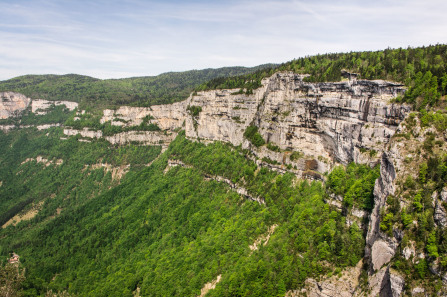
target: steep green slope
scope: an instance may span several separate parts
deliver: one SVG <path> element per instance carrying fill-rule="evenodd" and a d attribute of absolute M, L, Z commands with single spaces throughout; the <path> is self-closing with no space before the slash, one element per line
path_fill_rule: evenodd
<path fill-rule="evenodd" d="M 204 284 L 222 276 L 211 296 L 246 296 L 251 295 L 276 296 L 301 286 L 306 278 L 330 272 L 345 266 L 355 265 L 363 256 L 364 238 L 356 223 L 347 228 L 344 217 L 323 201 L 326 196 L 325 187 L 319 182 L 298 181 L 290 174 L 282 175 L 256 166 L 253 161 L 246 158 L 240 149 L 219 142 L 207 145 L 189 141 L 181 133 L 165 153 L 148 168 L 126 176 L 122 183 L 109 191 L 92 195 L 82 203 L 67 205 L 67 209 L 54 217 L 48 217 L 0 230 L 0 244 L 3 256 L 13 251 L 19 254 L 27 272 L 25 290 L 28 295 L 42 294 L 47 290 L 71 292 L 83 296 L 132 296 L 132 292 L 140 288 L 142 296 L 197 296 Z M 224 182 L 217 180 L 216 176 L 221 176 L 248 190 L 251 195 L 265 199 L 266 205 L 241 197 Z M 177 160 L 187 165 L 173 167 L 164 172 L 169 160 Z M 267 243 L 266 236 L 269 228 L 277 226 Z M 258 239 L 257 250 L 249 249 Z"/>
<path fill-rule="evenodd" d="M 400 133 L 395 134 L 391 142 L 391 150 L 399 149 L 400 162 L 397 167 L 396 190 L 394 194 L 387 197 L 385 205 L 381 211 L 380 230 L 391 238 L 398 232 L 402 232 L 399 250 L 391 261 L 391 266 L 404 277 L 408 288 L 424 287 L 427 294 L 435 295 L 443 286 L 443 281 L 440 276 L 445 275 L 447 268 L 447 223 L 446 219 L 447 203 L 445 194 L 447 183 L 447 145 L 446 141 L 447 117 L 446 109 L 428 112 L 424 111 L 411 113 L 404 122 Z"/>
<path fill-rule="evenodd" d="M 172 103 L 186 99 L 190 92 L 198 85 L 215 78 L 239 75 L 250 73 L 273 65 L 267 64 L 251 68 L 239 67 L 227 67 L 216 69 L 193 70 L 184 72 L 172 72 L 150 77 L 139 77 L 120 79 L 110 79 L 102 80 L 86 76 L 73 74 L 63 75 L 29 75 L 18 77 L 0 82 L 0 91 L 13 91 L 21 93 L 34 99 L 59 100 L 65 100 L 79 102 L 81 108 L 93 107 L 98 108 L 112 107 L 119 105 L 149 106 L 151 105 Z"/>
<path fill-rule="evenodd" d="M 76 136 L 66 140 L 59 139 L 64 136 L 60 128 L 53 128 L 46 131 L 38 131 L 34 129 L 25 129 L 11 132 L 7 134 L 0 132 L 0 180 L 3 184 L 0 188 L 0 225 L 4 224 L 20 212 L 25 213 L 34 209 L 43 209 L 36 218 L 37 222 L 43 221 L 50 216 L 55 214 L 57 208 L 62 209 L 80 204 L 119 183 L 116 173 L 140 168 L 155 158 L 160 153 L 161 147 L 130 146 L 110 147 L 106 141 L 98 141 L 90 143 L 78 142 Z M 129 164 L 131 168 L 119 168 Z"/>

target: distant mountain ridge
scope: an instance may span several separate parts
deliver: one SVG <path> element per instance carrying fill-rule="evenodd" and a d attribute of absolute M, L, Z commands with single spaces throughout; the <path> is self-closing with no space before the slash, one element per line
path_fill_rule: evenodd
<path fill-rule="evenodd" d="M 112 107 L 122 105 L 145 106 L 172 103 L 186 99 L 192 90 L 203 83 L 216 78 L 241 75 L 276 66 L 275 64 L 265 64 L 254 67 L 226 67 L 215 69 L 192 70 L 183 72 L 169 72 L 154 76 L 135 77 L 119 79 L 107 79 L 103 80 L 87 76 L 75 74 L 57 75 L 50 74 L 44 75 L 28 75 L 16 77 L 8 80 L 0 81 L 0 91 L 12 91 L 21 93 L 33 99 L 44 99 L 53 101 L 60 100 L 66 100 L 78 102 L 82 108 L 90 107 L 99 108 Z"/>

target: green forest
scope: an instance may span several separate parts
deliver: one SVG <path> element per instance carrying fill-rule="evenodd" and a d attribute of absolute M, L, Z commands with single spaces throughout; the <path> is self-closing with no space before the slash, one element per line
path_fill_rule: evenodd
<path fill-rule="evenodd" d="M 363 256 L 364 242 L 363 231 L 355 224 L 347 227 L 344 217 L 324 202 L 328 190 L 321 182 L 295 181 L 295 177 L 290 174 L 281 175 L 264 168 L 258 169 L 254 162 L 246 159 L 239 148 L 218 142 L 207 145 L 187 140 L 182 133 L 149 168 L 140 165 L 153 159 L 157 151 L 149 147 L 120 147 L 105 154 L 103 143 L 80 143 L 74 138 L 67 140 L 56 140 L 58 127 L 53 129 L 54 139 L 50 141 L 21 132 L 16 135 L 2 135 L 2 156 L 9 156 L 1 162 L 16 162 L 7 168 L 16 168 L 27 181 L 23 184 L 30 190 L 15 194 L 21 200 L 31 204 L 30 197 L 44 201 L 46 209 L 31 220 L 3 229 L 0 236 L 1 256 L 6 257 L 11 251 L 20 251 L 21 261 L 27 269 L 26 279 L 23 283 L 24 297 L 44 294 L 49 290 L 89 296 L 131 296 L 138 286 L 143 296 L 197 296 L 203 284 L 223 274 L 222 280 L 209 296 L 276 296 L 303 284 L 307 277 L 336 272 L 342 267 L 355 265 Z M 120 183 L 114 185 L 109 174 L 97 169 L 88 173 L 81 168 L 99 160 L 116 165 L 126 163 L 136 167 Z M 223 183 L 205 179 L 207 175 L 219 175 L 227 178 L 265 200 L 265 205 L 243 198 Z M 64 162 L 60 169 L 31 162 L 20 165 L 22 159 L 40 154 L 46 152 L 47 159 L 62 158 Z M 268 244 L 254 251 L 248 247 L 273 224 L 278 225 Z M 17 172 L 1 172 L 2 189 L 12 182 L 24 182 L 12 178 Z M 168 159 L 180 160 L 192 168 L 174 167 L 164 174 Z M 2 209 L 15 209 L 9 199 L 2 202 Z M 25 149 L 15 150 L 17 145 L 24 145 Z M 369 174 L 368 168 L 362 168 L 363 174 Z M 34 182 L 44 183 L 45 187 L 35 185 Z M 63 210 L 56 215 L 58 207 Z M 19 187 L 11 183 L 11 188 Z M 41 147 L 41 151 L 32 148 Z"/>

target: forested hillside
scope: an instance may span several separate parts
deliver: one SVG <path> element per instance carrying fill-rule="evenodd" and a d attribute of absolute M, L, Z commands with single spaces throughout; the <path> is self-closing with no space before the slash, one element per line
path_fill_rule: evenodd
<path fill-rule="evenodd" d="M 39 114 L 29 104 L 19 115 L 0 120 L 0 193 L 0 290 L 31 296 L 283 296 L 390 296 L 447 294 L 447 104 L 447 45 L 321 55 L 297 59 L 278 66 L 265 64 L 261 69 L 231 68 L 164 74 L 156 77 L 115 80 L 101 80 L 77 75 L 55 76 L 25 76 L 0 83 L 0 90 L 17 91 L 32 97 L 53 100 L 72 100 L 80 103 L 79 111 L 51 105 Z M 123 105 L 146 106 L 179 101 L 189 96 L 189 100 L 171 105 L 135 109 L 124 106 L 103 112 L 105 108 Z M 393 82 L 359 81 L 357 75 L 362 79 L 385 79 Z M 60 125 L 37 130 L 40 124 Z M 257 89 L 266 76 L 268 80 L 263 89 Z M 328 81 L 343 81 L 335 84 L 319 84 Z"/>
<path fill-rule="evenodd" d="M 183 72 L 173 72 L 161 74 L 157 76 L 139 77 L 120 79 L 110 79 L 102 80 L 86 76 L 73 74 L 61 75 L 28 75 L 14 78 L 0 82 L 0 91 L 15 91 L 34 99 L 59 100 L 65 100 L 79 102 L 81 108 L 108 108 L 121 105 L 146 106 L 171 103 L 184 100 L 194 88 L 200 84 L 215 78 L 232 76 L 250 73 L 262 69 L 273 66 L 272 63 L 251 68 L 239 67 L 227 67 L 216 69 L 195 70 Z"/>
<path fill-rule="evenodd" d="M 292 175 L 281 175 L 265 169 L 258 170 L 254 163 L 244 158 L 239 149 L 220 143 L 205 145 L 187 140 L 180 134 L 166 152 L 148 168 L 130 173 L 122 180 L 121 184 L 110 190 L 113 182 L 110 173 L 105 173 L 102 168 L 91 171 L 83 168 L 101 159 L 100 144 L 81 144 L 74 139 L 63 141 L 55 146 L 59 153 L 46 149 L 48 159 L 61 158 L 65 161 L 58 169 L 33 162 L 9 167 L 18 169 L 11 174 L 29 179 L 23 185 L 31 190 L 25 195 L 15 194 L 24 200 L 33 197 L 33 203 L 42 202 L 44 210 L 31 220 L 4 229 L 0 241 L 2 255 L 12 251 L 20 251 L 21 261 L 28 270 L 24 290 L 27 295 L 43 294 L 49 289 L 91 296 L 130 296 L 139 287 L 143 296 L 197 296 L 205 283 L 220 275 L 224 276 L 212 296 L 257 295 L 278 295 L 303 284 L 306 278 L 333 271 L 349 265 L 355 265 L 363 256 L 364 238 L 358 225 L 347 226 L 344 217 L 324 203 L 326 195 L 325 186 L 320 182 L 296 181 Z M 136 152 L 131 148 L 120 148 L 117 154 L 105 156 L 103 161 L 117 166 L 125 162 L 136 166 L 133 156 L 140 162 L 148 162 L 153 159 L 152 150 Z M 223 176 L 244 187 L 251 193 L 265 200 L 265 205 L 242 198 L 224 183 L 216 181 L 207 176 Z M 24 143 L 26 133 L 2 139 L 3 155 L 9 156 L 19 143 Z M 265 238 L 258 243 L 257 250 L 250 249 L 257 239 L 266 234 L 271 226 L 276 226 L 268 244 L 264 246 Z M 181 161 L 189 167 L 176 166 L 166 171 L 168 159 Z M 42 152 L 29 152 L 21 149 L 19 160 Z M 2 174 L 5 185 L 10 183 L 7 172 Z M 368 167 L 361 167 L 360 174 L 368 174 Z M 33 180 L 39 181 L 40 185 L 33 184 Z M 343 191 L 349 191 L 349 183 Z M 98 191 L 94 184 L 101 185 Z M 371 196 L 372 186 L 367 191 Z"/>
<path fill-rule="evenodd" d="M 296 59 L 278 66 L 260 70 L 250 74 L 226 78 L 217 78 L 203 84 L 195 89 L 200 90 L 235 88 L 239 88 L 243 91 L 249 93 L 254 89 L 260 87 L 262 79 L 269 76 L 278 71 L 290 71 L 303 74 L 309 74 L 308 81 L 316 82 L 339 81 L 343 78 L 344 70 L 352 73 L 359 74 L 360 79 L 382 79 L 401 82 L 410 88 L 400 101 L 414 104 L 418 108 L 424 107 L 428 104 L 432 105 L 438 102 L 439 98 L 447 93 L 447 45 L 436 45 L 427 47 L 390 49 L 381 51 L 341 53 L 330 53 Z"/>

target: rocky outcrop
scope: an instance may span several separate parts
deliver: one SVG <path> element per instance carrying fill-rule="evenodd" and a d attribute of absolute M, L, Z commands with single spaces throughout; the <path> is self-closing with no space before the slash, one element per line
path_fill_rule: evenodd
<path fill-rule="evenodd" d="M 124 145 L 130 143 L 136 143 L 146 145 L 160 145 L 166 147 L 177 135 L 177 133 L 170 132 L 150 131 L 130 131 L 118 133 L 110 136 L 103 136 L 102 131 L 98 130 L 91 130 L 87 128 L 80 130 L 69 128 L 65 128 L 63 132 L 65 135 L 70 136 L 81 135 L 79 136 L 86 138 L 95 139 L 103 138 L 109 142 L 114 145 Z"/>
<path fill-rule="evenodd" d="M 26 97 L 26 96 L 18 93 L 10 92 L 0 92 L 0 119 L 4 119 L 17 116 L 27 108 L 31 104 L 31 99 Z"/>
<path fill-rule="evenodd" d="M 425 247 L 427 243 L 419 239 L 414 240 L 413 234 L 418 230 L 420 221 L 414 219 L 404 224 L 404 220 L 397 221 L 382 225 L 383 232 L 380 225 L 383 216 L 391 214 L 400 216 L 404 213 L 411 213 L 415 194 L 421 190 L 420 185 L 412 186 L 411 182 L 420 180 L 419 176 L 421 165 L 431 158 L 435 159 L 445 155 L 446 148 L 445 143 L 445 132 L 431 127 L 424 127 L 419 118 L 416 113 L 407 118 L 396 130 L 397 134 L 391 140 L 385 152 L 382 156 L 380 177 L 376 182 L 374 192 L 374 208 L 371 214 L 366 241 L 365 259 L 369 267 L 368 274 L 369 285 L 373 293 L 387 292 L 387 296 L 395 296 L 402 295 L 403 278 L 390 268 L 392 260 L 401 261 L 408 261 L 410 266 L 416 264 L 426 257 L 430 273 L 442 279 L 438 260 L 427 256 Z M 427 182 L 424 186 L 431 190 L 431 206 L 427 206 L 434 215 L 430 219 L 439 230 L 447 226 L 447 213 L 445 208 L 447 199 L 447 189 L 444 189 L 439 193 L 431 182 Z M 438 145 L 427 151 L 426 146 L 429 137 L 433 137 Z M 406 295 L 411 292 L 414 285 L 423 285 L 413 282 L 406 285 Z M 431 292 L 432 288 L 427 286 L 421 289 Z M 383 284 L 394 284 L 386 290 Z M 412 238 L 412 240 L 403 240 L 403 238 Z"/>
<path fill-rule="evenodd" d="M 404 247 L 402 251 L 402 254 L 405 259 L 409 261 L 412 256 L 414 258 L 416 255 L 415 243 L 414 241 L 410 241 L 408 245 L 409 246 Z"/>
<path fill-rule="evenodd" d="M 4 132 L 9 132 L 9 131 L 14 129 L 17 127 L 14 125 L 0 125 L 0 130 Z"/>
<path fill-rule="evenodd" d="M 441 227 L 444 227 L 444 229 L 447 225 L 447 216 L 446 211 L 444 207 L 440 202 L 441 201 L 437 200 L 436 203 L 434 215 L 434 219 L 436 224 Z"/>
<path fill-rule="evenodd" d="M 365 220 L 369 214 L 367 211 L 358 208 L 354 206 L 347 208 L 343 205 L 343 196 L 337 195 L 330 193 L 326 199 L 324 200 L 327 204 L 331 205 L 337 209 L 338 211 L 343 212 L 346 216 L 346 225 L 351 226 L 354 222 L 362 229 L 366 230 Z"/>
<path fill-rule="evenodd" d="M 382 154 L 380 172 L 380 176 L 375 185 L 374 190 L 374 207 L 370 216 L 370 220 L 366 239 L 365 258 L 369 266 L 369 285 L 372 292 L 370 296 L 399 296 L 403 288 L 403 278 L 396 274 L 391 272 L 387 265 L 395 254 L 400 242 L 401 238 L 400 234 L 396 231 L 396 236 L 391 237 L 380 231 L 380 210 L 384 208 L 388 195 L 394 195 L 395 191 L 395 187 L 394 182 L 396 178 L 396 173 L 393 160 L 392 153 L 387 152 Z"/>
<path fill-rule="evenodd" d="M 111 172 L 111 176 L 113 181 L 118 180 L 116 181 L 120 181 L 130 169 L 130 164 L 124 165 L 117 167 L 107 163 L 96 163 L 98 164 L 86 165 L 85 164 L 84 170 L 88 170 L 89 169 L 93 170 L 100 169 L 104 169 L 105 172 Z"/>
<path fill-rule="evenodd" d="M 102 131 L 99 131 L 91 130 L 87 128 L 81 129 L 83 130 L 78 130 L 69 128 L 65 128 L 63 131 L 64 134 L 68 136 L 75 136 L 79 134 L 80 136 L 88 138 L 101 138 L 103 134 Z"/>
<path fill-rule="evenodd" d="M 36 114 L 41 115 L 43 115 L 47 113 L 49 109 L 53 106 L 65 105 L 67 109 L 71 111 L 75 110 L 78 106 L 78 102 L 66 101 L 51 101 L 40 99 L 36 99 L 31 101 L 31 111 Z"/>
<path fill-rule="evenodd" d="M 401 294 L 404 288 L 405 283 L 404 278 L 395 272 L 394 272 L 389 268 L 387 268 L 381 286 L 380 296 L 387 297 L 397 297 L 401 296 Z"/>
<path fill-rule="evenodd" d="M 447 213 L 444 205 L 447 205 L 447 189 L 444 188 L 439 196 L 437 193 L 438 192 L 434 192 L 432 197 L 433 201 L 434 209 L 434 220 L 437 226 L 445 228 L 447 225 Z"/>
<path fill-rule="evenodd" d="M 150 122 L 155 124 L 163 130 L 174 130 L 182 126 L 186 116 L 186 101 L 164 105 L 159 105 L 148 107 L 136 107 L 122 106 L 116 110 L 107 109 L 103 111 L 103 116 L 100 121 L 102 123 L 111 122 L 112 125 L 127 127 L 140 125 L 146 117 L 150 117 Z"/>
<path fill-rule="evenodd" d="M 21 162 L 21 165 L 34 161 L 38 163 L 42 163 L 47 167 L 51 165 L 54 165 L 59 166 L 63 164 L 63 159 L 49 160 L 41 156 L 37 156 L 36 158 L 28 158 Z"/>
<path fill-rule="evenodd" d="M 44 130 L 48 129 L 52 127 L 59 127 L 62 125 L 58 123 L 53 123 L 55 124 L 46 124 L 34 126 L 35 125 L 0 125 L 0 130 L 4 132 L 8 132 L 14 129 L 35 128 L 37 128 L 37 130 Z"/>
<path fill-rule="evenodd" d="M 210 282 L 205 284 L 203 288 L 201 290 L 201 295 L 200 293 L 199 297 L 204 297 L 210 290 L 215 289 L 216 285 L 220 282 L 221 278 L 221 275 L 218 275 L 216 279 Z"/>
<path fill-rule="evenodd" d="M 257 238 L 253 244 L 249 246 L 250 250 L 253 251 L 257 250 L 260 245 L 261 245 L 265 246 L 268 242 L 271 236 L 275 230 L 278 226 L 279 225 L 275 224 L 271 226 L 270 226 L 266 234 L 264 234 Z"/>
<path fill-rule="evenodd" d="M 389 263 L 389 262 L 394 255 L 395 253 L 395 246 L 384 240 L 380 239 L 376 240 L 375 240 L 371 248 L 371 260 L 372 268 L 376 271 L 380 269 L 383 265 Z"/>
<path fill-rule="evenodd" d="M 347 268 L 338 275 L 334 275 L 330 277 L 326 277 L 318 281 L 312 278 L 306 279 L 304 289 L 288 291 L 285 295 L 285 297 L 297 297 L 301 296 L 318 297 L 343 297 L 364 296 L 358 282 L 362 269 L 363 262 L 361 261 L 354 267 Z"/>
<path fill-rule="evenodd" d="M 395 239 L 391 239 L 380 231 L 380 211 L 385 205 L 386 199 L 389 195 L 393 195 L 395 190 L 393 181 L 396 177 L 395 169 L 392 161 L 387 153 L 383 153 L 381 161 L 380 176 L 375 185 L 374 190 L 374 207 L 370 216 L 370 221 L 366 241 L 366 256 L 370 261 L 374 270 L 378 269 L 384 264 L 388 263 L 391 258 L 394 254 L 397 243 Z"/>
<path fill-rule="evenodd" d="M 78 107 L 78 103 L 70 101 L 51 101 L 39 99 L 31 99 L 22 94 L 13 92 L 0 92 L 0 119 L 4 119 L 17 116 L 21 114 L 27 107 L 31 105 L 31 112 L 40 115 L 46 114 L 52 106 L 65 105 L 68 110 L 72 111 Z"/>
<path fill-rule="evenodd" d="M 39 130 L 44 130 L 48 129 L 52 127 L 59 127 L 62 125 L 58 123 L 54 124 L 48 124 L 38 125 L 35 127 Z"/>
<path fill-rule="evenodd" d="M 401 296 L 404 288 L 405 284 L 404 278 L 396 272 L 388 267 L 383 267 L 375 274 L 369 277 L 369 296 L 392 297 L 396 297 Z"/>
<path fill-rule="evenodd" d="M 265 203 L 264 199 L 260 197 L 256 197 L 250 194 L 247 189 L 238 185 L 234 183 L 230 180 L 224 177 L 213 175 L 205 174 L 205 179 L 208 180 L 214 180 L 216 181 L 225 183 L 230 186 L 230 188 L 240 195 L 247 199 L 255 201 L 259 203 L 260 204 L 265 204 Z"/>
<path fill-rule="evenodd" d="M 112 144 L 122 145 L 130 143 L 136 143 L 148 145 L 161 145 L 166 146 L 173 140 L 174 140 L 177 135 L 176 133 L 168 133 L 148 131 L 129 131 L 127 132 L 123 132 L 115 134 L 111 136 L 104 136 L 105 139 Z"/>
<path fill-rule="evenodd" d="M 314 279 L 306 279 L 304 288 L 302 290 L 290 291 L 286 293 L 285 297 L 296 297 L 300 296 L 319 297 L 348 297 L 365 296 L 396 297 L 401 296 L 405 285 L 404 278 L 390 268 L 385 267 L 378 271 L 374 276 L 370 278 L 370 285 L 369 289 L 361 288 L 358 281 L 362 270 L 362 260 L 354 267 L 348 268 L 343 272 L 341 277 L 337 276 L 337 275 L 318 281 Z"/>
<path fill-rule="evenodd" d="M 176 160 L 168 159 L 168 163 L 166 167 L 163 172 L 165 174 L 172 168 L 179 166 L 186 168 L 193 168 L 192 166 L 188 165 L 187 165 L 181 161 L 180 160 Z"/>

